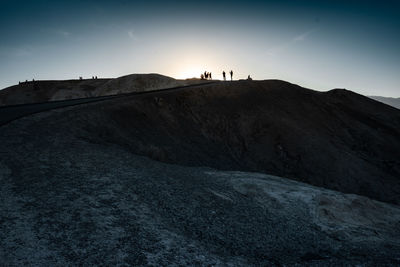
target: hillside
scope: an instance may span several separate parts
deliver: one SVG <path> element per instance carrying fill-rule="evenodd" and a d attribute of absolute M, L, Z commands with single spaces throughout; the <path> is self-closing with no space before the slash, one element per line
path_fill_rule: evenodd
<path fill-rule="evenodd" d="M 270 80 L 258 82 L 237 82 L 208 85 L 198 88 L 138 97 L 130 97 L 97 104 L 97 108 L 83 108 L 78 114 L 84 114 L 85 121 L 77 117 L 70 122 L 79 124 L 73 127 L 84 128 L 88 139 L 95 143 L 120 145 L 136 154 L 147 156 L 160 161 L 191 166 L 207 166 L 224 170 L 256 171 L 290 178 L 342 192 L 359 194 L 383 201 L 400 203 L 400 163 L 400 111 L 365 97 L 346 90 L 335 90 L 325 93 L 309 90 L 286 82 Z"/>
<path fill-rule="evenodd" d="M 94 79 L 76 80 L 44 81 L 33 81 L 25 82 L 0 90 L 0 106 L 45 102 L 49 101 L 73 99 L 109 95 L 134 92 L 168 88 L 204 82 L 200 80 L 176 80 L 170 77 L 157 74 L 132 74 L 114 79 Z"/>
<path fill-rule="evenodd" d="M 1 153 L 7 153 L 0 161 L 0 258 L 6 266 L 23 265 L 132 265 L 136 266 L 169 265 L 265 266 L 300 265 L 312 266 L 377 265 L 400 265 L 400 208 L 356 195 L 347 195 L 274 176 L 257 173 L 222 171 L 204 167 L 186 167 L 175 164 L 167 164 L 136 155 L 126 147 L 106 142 L 95 142 L 85 130 L 69 123 L 73 114 L 100 107 L 91 104 L 82 109 L 75 107 L 37 114 L 3 126 L 0 131 Z M 85 121 L 83 114 L 78 120 Z"/>
<path fill-rule="evenodd" d="M 157 74 L 130 74 L 132 75 L 123 76 L 109 81 L 103 85 L 97 88 L 94 92 L 94 96 L 112 95 L 117 94 L 135 92 L 148 91 L 174 87 L 200 83 L 204 82 L 204 80 L 177 80 L 173 78 Z"/>
<path fill-rule="evenodd" d="M 175 90 L 133 95 L 42 112 L 19 119 L 0 127 L 0 154 L 8 156 L 0 158 L 0 260 L 6 265 L 133 265 L 137 266 L 158 265 L 279 266 L 285 265 L 334 266 L 362 265 L 371 266 L 398 266 L 400 262 L 400 193 L 400 110 L 346 90 L 334 90 L 322 93 L 279 80 L 223 82 Z"/>
<path fill-rule="evenodd" d="M 91 79 L 89 80 L 80 80 L 50 81 L 34 81 L 24 82 L 18 85 L 16 85 L 0 90 L 0 106 L 44 102 L 55 100 L 60 100 L 89 97 L 94 96 L 93 91 L 110 80 L 111 79 Z"/>

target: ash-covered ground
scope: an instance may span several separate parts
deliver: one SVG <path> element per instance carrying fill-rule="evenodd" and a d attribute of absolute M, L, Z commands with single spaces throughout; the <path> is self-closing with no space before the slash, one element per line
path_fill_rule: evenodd
<path fill-rule="evenodd" d="M 371 100 L 364 110 L 354 105 L 360 102 L 359 97 L 339 90 L 324 94 L 276 86 L 274 82 L 266 85 L 238 83 L 240 88 L 222 84 L 168 93 L 118 99 L 48 111 L 23 118 L 0 127 L 0 258 L 3 265 L 63 266 L 68 265 L 173 265 L 261 266 L 278 265 L 334 266 L 341 265 L 400 265 L 400 208 L 397 204 L 398 167 L 395 156 L 399 145 L 397 112 Z M 386 180 L 361 176 L 358 183 L 353 183 L 364 169 L 377 173 Z M 342 151 L 344 160 L 357 159 L 344 165 L 346 170 L 338 169 L 341 154 L 336 151 Z M 373 146 L 363 147 L 357 142 L 350 146 L 360 132 L 360 141 Z M 268 170 L 275 174 L 286 173 L 291 179 L 269 175 Z M 292 109 L 294 100 L 305 94 L 304 98 Z M 332 123 L 315 120 L 330 117 Z M 290 134 L 293 127 L 299 129 L 294 137 Z M 301 152 L 303 156 L 300 162 L 294 156 Z M 373 190 L 377 185 L 383 191 L 378 194 Z M 303 114 L 311 114 L 303 121 L 299 120 Z M 296 174 L 301 174 L 297 179 L 308 183 L 294 181 Z M 320 150 L 326 155 L 312 155 Z M 390 146 L 381 141 L 390 139 Z M 262 123 L 257 124 L 255 118 L 260 118 Z M 334 142 L 331 146 L 318 146 Z M 307 133 L 307 138 L 298 134 Z"/>

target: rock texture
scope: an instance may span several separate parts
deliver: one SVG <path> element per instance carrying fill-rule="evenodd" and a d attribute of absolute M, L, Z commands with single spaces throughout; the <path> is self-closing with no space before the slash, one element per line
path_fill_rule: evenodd
<path fill-rule="evenodd" d="M 166 92 L 99 103 L 96 108 L 83 108 L 77 113 L 86 115 L 78 127 L 86 130 L 91 141 L 106 144 L 117 144 L 128 148 L 132 152 L 166 162 L 192 166 L 207 166 L 224 170 L 256 171 L 290 178 L 315 185 L 348 193 L 353 193 L 392 203 L 400 204 L 400 111 L 347 90 L 335 90 L 325 93 L 309 90 L 286 82 L 270 80 L 272 81 L 220 83 L 174 92 Z"/>
<path fill-rule="evenodd" d="M 400 207 L 355 195 L 350 195 L 315 187 L 283 178 L 257 173 L 222 171 L 203 167 L 188 167 L 163 163 L 135 155 L 128 149 L 119 145 L 93 142 L 86 131 L 71 126 L 69 114 L 77 114 L 76 107 L 33 115 L 1 127 L 0 135 L 2 156 L 0 164 L 0 258 L 4 266 L 32 265 L 37 266 L 94 265 L 142 266 L 167 265 L 266 266 L 297 265 L 316 266 L 360 265 L 368 266 L 400 264 Z M 84 109 L 97 109 L 97 105 L 89 104 Z"/>
<path fill-rule="evenodd" d="M 0 127 L 0 262 L 6 266 L 32 265 L 38 266 L 101 265 L 112 266 L 205 265 L 228 266 L 355 266 L 400 266 L 399 149 L 400 111 L 365 97 L 343 90 L 320 93 L 281 81 L 226 82 L 167 92 L 156 92 L 47 111 L 16 120 Z"/>

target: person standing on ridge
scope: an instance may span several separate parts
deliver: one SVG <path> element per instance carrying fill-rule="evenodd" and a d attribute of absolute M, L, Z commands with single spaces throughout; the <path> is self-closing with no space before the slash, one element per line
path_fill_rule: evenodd
<path fill-rule="evenodd" d="M 226 80 L 226 74 L 224 70 L 222 74 L 223 74 L 223 78 L 225 82 Z"/>
<path fill-rule="evenodd" d="M 212 75 L 210 71 L 209 74 L 209 79 L 212 80 Z"/>
<path fill-rule="evenodd" d="M 231 80 L 232 82 L 233 76 L 233 71 L 231 69 L 230 74 Z"/>

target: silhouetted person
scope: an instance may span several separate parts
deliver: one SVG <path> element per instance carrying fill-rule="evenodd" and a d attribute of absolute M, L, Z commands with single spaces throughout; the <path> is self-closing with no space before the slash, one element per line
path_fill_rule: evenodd
<path fill-rule="evenodd" d="M 225 82 L 226 80 L 226 74 L 224 70 L 222 74 L 223 74 L 223 78 Z"/>
<path fill-rule="evenodd" d="M 233 71 L 231 69 L 230 74 L 231 80 L 232 82 L 233 76 Z"/>
<path fill-rule="evenodd" d="M 212 80 L 212 75 L 210 71 L 209 75 L 209 79 Z"/>
<path fill-rule="evenodd" d="M 95 76 L 95 79 L 97 79 L 97 76 Z"/>
<path fill-rule="evenodd" d="M 200 79 L 203 80 L 205 79 L 204 74 L 201 74 Z"/>
<path fill-rule="evenodd" d="M 247 80 L 252 80 L 252 78 L 250 76 L 249 74 Z"/>
<path fill-rule="evenodd" d="M 82 77 L 80 75 L 79 80 L 82 80 Z"/>

